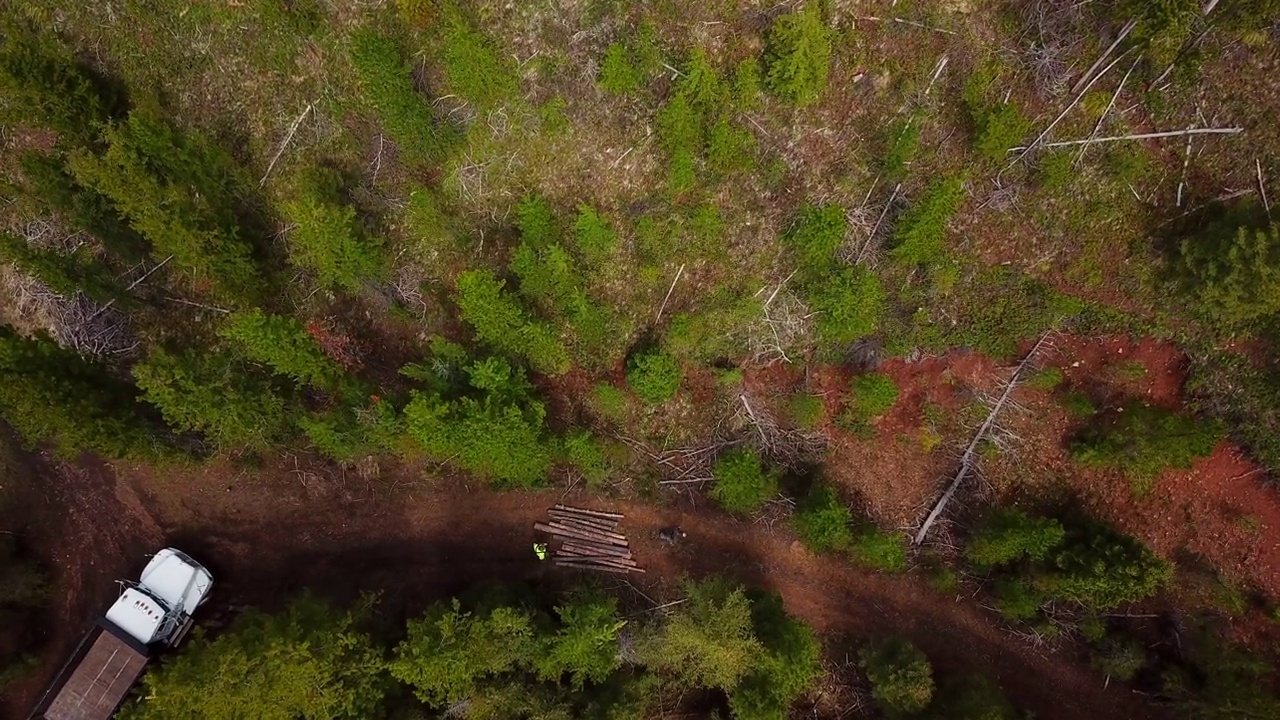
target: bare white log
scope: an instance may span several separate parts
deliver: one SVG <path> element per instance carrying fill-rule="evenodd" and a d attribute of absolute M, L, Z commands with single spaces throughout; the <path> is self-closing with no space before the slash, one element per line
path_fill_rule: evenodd
<path fill-rule="evenodd" d="M 1120 136 L 1111 136 L 1099 138 L 1046 143 L 1042 146 L 1048 148 L 1074 146 L 1092 142 L 1110 142 L 1175 137 L 1182 137 L 1188 135 L 1200 135 L 1207 134 L 1230 135 L 1243 132 L 1243 128 L 1235 127 L 1233 128 L 1193 128 L 1185 130 L 1135 134 Z M 1027 151 L 1029 147 L 1011 148 L 1009 152 Z"/>
<path fill-rule="evenodd" d="M 659 322 L 673 292 L 675 287 L 683 273 L 685 268 L 683 263 L 679 268 L 660 307 L 655 319 L 655 324 Z"/>
<path fill-rule="evenodd" d="M 1075 161 L 1077 165 L 1083 158 L 1091 142 L 1095 139 L 1130 77 L 1137 65 L 1141 60 L 1143 56 L 1139 55 L 1124 76 L 1116 90 L 1113 94 L 1108 104 L 1099 118 L 1087 142 L 1082 147 Z"/>
<path fill-rule="evenodd" d="M 1260 195 L 1263 202 L 1265 211 L 1269 221 L 1271 218 L 1271 212 L 1260 162 L 1256 157 L 1255 164 Z"/>
<path fill-rule="evenodd" d="M 1049 330 L 1044 333 L 1015 369 L 1003 391 L 965 449 L 961 457 L 960 466 L 952 480 L 929 514 L 914 538 L 914 543 L 918 545 L 924 542 L 931 527 L 943 513 L 959 488 L 975 467 L 978 447 L 991 431 L 999 414 L 1008 402 L 1013 390 L 1018 386 L 1022 375 L 1053 332 Z"/>
<path fill-rule="evenodd" d="M 1085 73 L 1077 82 L 1071 91 L 1076 92 L 1087 82 L 1090 86 L 1095 78 L 1092 77 L 1093 73 L 1103 64 L 1110 55 L 1119 45 L 1136 27 L 1137 23 L 1137 19 L 1131 19 L 1123 27 L 1117 37 L 1113 42 Z M 1098 73 L 1100 78 L 1102 73 Z"/>
<path fill-rule="evenodd" d="M 299 127 L 304 120 L 312 111 L 314 107 L 314 103 L 306 105 L 307 106 L 291 125 L 287 133 L 270 162 L 263 176 L 260 181 L 259 186 L 263 186 L 274 167 L 289 145 Z"/>

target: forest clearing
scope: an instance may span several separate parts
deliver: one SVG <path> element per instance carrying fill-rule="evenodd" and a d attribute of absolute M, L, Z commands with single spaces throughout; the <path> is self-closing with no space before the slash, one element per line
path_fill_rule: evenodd
<path fill-rule="evenodd" d="M 1280 345 L 1280 223 L 1273 216 L 1280 169 L 1280 2 L 1177 0 L 787 0 L 492 2 L 488 0 L 109 0 L 97 3 L 9 0 L 0 9 L 0 715 L 24 719 L 88 625 L 157 549 L 181 547 L 218 579 L 188 641 L 159 655 L 118 713 L 125 720 L 277 718 L 532 720 L 895 718 L 1280 718 Z"/>

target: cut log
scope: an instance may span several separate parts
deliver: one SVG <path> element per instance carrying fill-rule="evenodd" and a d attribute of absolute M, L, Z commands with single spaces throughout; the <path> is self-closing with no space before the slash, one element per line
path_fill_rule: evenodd
<path fill-rule="evenodd" d="M 563 548 L 622 557 L 627 557 L 631 556 L 631 551 L 626 548 L 622 548 L 615 546 L 604 545 L 593 543 L 565 541 L 562 545 Z"/>
<path fill-rule="evenodd" d="M 581 554 L 574 553 L 563 555 L 557 554 L 557 559 L 573 561 L 587 561 L 631 567 L 635 567 L 639 564 L 634 560 L 603 555 Z"/>
<path fill-rule="evenodd" d="M 642 568 L 620 564 L 605 560 L 599 560 L 577 557 L 572 558 L 559 558 L 554 561 L 557 565 L 569 567 L 606 568 L 634 572 L 644 572 Z"/>
<path fill-rule="evenodd" d="M 605 566 L 556 562 L 556 566 L 564 567 L 569 569 L 592 570 L 617 574 L 627 574 L 631 572 L 643 572 L 643 570 L 636 568 L 620 568 Z"/>
<path fill-rule="evenodd" d="M 615 520 L 585 516 L 562 511 L 551 510 L 547 513 L 552 519 L 578 522 L 605 530 L 614 530 L 618 524 Z"/>
<path fill-rule="evenodd" d="M 595 517 L 619 520 L 623 518 L 624 514 L 600 511 L 578 508 L 557 504 L 551 509 L 569 512 Z"/>
<path fill-rule="evenodd" d="M 610 531 L 570 520 L 558 519 L 550 521 L 551 526 L 560 526 L 589 533 L 593 533 L 619 540 L 625 540 L 627 539 L 625 534 Z"/>
<path fill-rule="evenodd" d="M 535 523 L 534 530 L 544 532 L 557 537 L 599 542 L 616 546 L 626 547 L 628 543 L 624 540 L 620 541 L 609 538 L 602 538 L 593 534 L 589 534 L 576 530 L 554 527 L 550 525 L 542 523 Z"/>

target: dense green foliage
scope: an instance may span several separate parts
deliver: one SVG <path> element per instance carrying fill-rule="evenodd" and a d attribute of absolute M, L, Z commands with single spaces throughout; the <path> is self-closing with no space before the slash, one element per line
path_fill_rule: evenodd
<path fill-rule="evenodd" d="M 564 441 L 564 452 L 565 458 L 583 478 L 589 486 L 598 486 L 608 479 L 610 471 L 610 464 L 603 443 L 586 431 L 575 431 L 568 434 Z"/>
<path fill-rule="evenodd" d="M 682 589 L 687 600 L 660 630 L 645 639 L 639 650 L 641 658 L 650 669 L 670 675 L 689 688 L 734 688 L 755 665 L 764 648 L 753 632 L 750 601 L 743 588 L 722 580 L 717 579 L 701 583 L 686 583 Z"/>
<path fill-rule="evenodd" d="M 466 366 L 467 385 L 462 395 L 443 394 L 434 390 L 414 391 L 412 399 L 404 410 L 407 431 L 430 455 L 442 461 L 447 460 L 486 479 L 520 486 L 532 486 L 544 483 L 554 457 L 554 449 L 545 433 L 545 406 L 532 396 L 532 387 L 521 370 L 498 358 L 489 358 Z"/>
<path fill-rule="evenodd" d="M 1096 418 L 1085 431 L 1071 442 L 1071 455 L 1077 461 L 1086 465 L 1118 468 L 1128 474 L 1140 490 L 1148 490 L 1158 474 L 1168 468 L 1190 468 L 1193 460 L 1210 455 L 1223 434 L 1223 426 L 1219 422 L 1201 420 L 1193 416 L 1139 403 L 1128 403 L 1109 418 Z"/>
<path fill-rule="evenodd" d="M 1212 322 L 1238 327 L 1280 312 L 1280 223 L 1263 228 L 1239 227 L 1212 227 L 1204 233 L 1182 240 L 1174 271 L 1185 289 L 1196 301 L 1198 310 Z"/>
<path fill-rule="evenodd" d="M 759 511 L 769 499 L 778 493 L 778 473 L 765 467 L 757 451 L 750 448 L 730 450 L 718 457 L 712 471 L 715 482 L 709 494 L 723 507 L 733 513 L 748 514 Z"/>
<path fill-rule="evenodd" d="M 651 349 L 637 352 L 628 360 L 626 377 L 628 385 L 637 396 L 648 403 L 657 404 L 671 399 L 678 392 L 683 376 L 683 372 L 678 361 L 672 355 L 656 350 Z"/>
<path fill-rule="evenodd" d="M 1132 537 L 1118 533 L 1108 526 L 1096 521 L 1081 520 L 1067 525 L 1063 542 L 1048 554 L 1045 561 L 1037 567 L 1034 577 L 1035 587 L 1052 597 L 1098 609 L 1107 609 L 1144 599 L 1156 592 L 1172 575 L 1171 567 Z"/>
<path fill-rule="evenodd" d="M 598 81 L 602 89 L 609 93 L 619 95 L 626 95 L 639 89 L 643 81 L 643 75 L 629 57 L 629 52 L 625 45 L 616 42 L 609 45 L 601 62 Z"/>
<path fill-rule="evenodd" d="M 147 418 L 144 407 L 137 401 L 138 389 L 131 384 L 112 375 L 106 367 L 61 347 L 47 336 L 23 338 L 8 326 L 0 325 L 0 414 L 28 444 L 49 443 L 60 456 L 71 458 L 83 451 L 94 451 L 113 458 L 153 459 L 157 453 L 157 431 Z"/>
<path fill-rule="evenodd" d="M 387 132 L 408 160 L 418 162 L 440 159 L 453 141 L 454 132 L 436 121 L 426 100 L 413 85 L 411 68 L 406 62 L 396 42 L 391 38 L 369 27 L 358 29 L 351 37 L 351 60 L 367 101 L 376 112 Z"/>
<path fill-rule="evenodd" d="M 751 596 L 751 614 L 754 631 L 764 650 L 754 669 L 745 674 L 738 687 L 729 694 L 729 704 L 735 720 L 784 720 L 789 716 L 792 703 L 809 689 L 820 674 L 821 647 L 812 630 L 803 623 L 787 614 L 778 595 L 757 593 Z"/>
<path fill-rule="evenodd" d="M 462 318 L 472 325 L 478 338 L 501 352 L 527 359 L 534 370 L 548 374 L 561 374 L 569 370 L 569 358 L 564 345 L 549 326 L 532 318 L 516 297 L 504 291 L 505 283 L 488 270 L 471 270 L 459 275 L 457 281 L 458 292 L 457 301 Z"/>
<path fill-rule="evenodd" d="M 931 664 L 923 652 L 906 640 L 895 638 L 867 645 L 859 653 L 860 662 L 871 683 L 871 695 L 886 713 L 892 716 L 910 715 L 921 711 L 928 707 L 933 697 L 934 687 Z"/>
<path fill-rule="evenodd" d="M 38 279 L 53 291 L 65 296 L 72 296 L 77 292 L 82 292 L 87 296 L 99 302 L 108 302 L 119 295 L 114 279 L 105 266 L 86 256 L 85 252 L 63 254 L 50 250 L 34 248 L 21 238 L 11 233 L 0 232 L 0 260 L 11 262 L 22 271 Z"/>
<path fill-rule="evenodd" d="M 899 220 L 894 231 L 892 254 L 894 259 L 906 265 L 934 267 L 943 264 L 946 254 L 945 242 L 948 222 L 959 207 L 964 197 L 964 181 L 958 178 L 939 178 L 932 182 L 921 197 L 914 202 Z"/>
<path fill-rule="evenodd" d="M 451 92 L 482 108 L 491 107 L 516 94 L 519 87 L 518 78 L 510 64 L 509 56 L 494 45 L 493 41 L 474 27 L 452 3 L 444 3 L 444 21 L 439 29 L 442 34 L 439 53 L 445 79 Z"/>
<path fill-rule="evenodd" d="M 826 87 L 832 51 L 832 31 L 824 24 L 820 3 L 810 1 L 797 11 L 781 15 L 775 20 L 769 35 L 765 62 L 767 67 L 766 78 L 771 91 L 798 106 L 805 106 L 817 101 Z"/>
<path fill-rule="evenodd" d="M 796 262 L 798 282 L 806 290 L 809 304 L 816 315 L 816 330 L 821 339 L 833 345 L 845 345 L 868 335 L 876 330 L 886 302 L 886 296 L 876 275 L 862 266 L 847 266 L 836 259 L 837 252 L 844 244 L 849 228 L 843 209 L 835 205 L 805 206 L 794 224 L 782 237 L 782 241 L 790 250 Z"/>
<path fill-rule="evenodd" d="M 290 377 L 299 383 L 324 388 L 334 388 L 344 376 L 343 368 L 326 355 L 301 321 L 291 317 L 267 314 L 258 309 L 231 315 L 220 331 L 220 335 L 234 344 L 238 352 L 251 361 L 264 364 L 277 373 Z"/>
<path fill-rule="evenodd" d="M 196 290 L 208 288 L 221 300 L 243 303 L 256 299 L 264 284 L 255 259 L 256 249 L 241 226 L 241 179 L 233 159 L 206 137 L 182 132 L 148 112 L 134 110 L 125 121 L 107 126 L 102 134 L 106 149 L 99 155 L 82 149 L 71 156 L 69 165 L 77 181 L 110 199 L 136 230 L 150 242 L 152 256 L 158 261 L 172 260 L 172 265 L 186 273 Z"/>
<path fill-rule="evenodd" d="M 874 372 L 855 376 L 850 383 L 850 392 L 846 399 L 844 408 L 837 419 L 838 424 L 844 429 L 864 439 L 872 437 L 874 433 L 872 421 L 888 412 L 897 400 L 899 393 L 899 387 L 891 377 L 883 373 Z"/>
<path fill-rule="evenodd" d="M 6 99 L 5 117 L 42 126 L 59 133 L 64 144 L 71 146 L 91 144 L 95 139 L 97 125 L 106 121 L 119 109 L 119 100 L 109 93 L 102 80 L 86 67 L 76 62 L 67 48 L 36 32 L 28 26 L 6 21 L 0 24 L 0 30 L 4 35 L 5 45 L 0 50 L 0 92 Z"/>
<path fill-rule="evenodd" d="M 190 350 L 175 354 L 157 347 L 133 369 L 134 377 L 147 402 L 157 407 L 168 424 L 179 430 L 200 433 L 217 447 L 228 448 L 242 445 L 264 450 L 279 440 L 287 422 L 287 403 L 270 382 L 252 372 L 229 354 Z"/>
<path fill-rule="evenodd" d="M 177 656 L 143 676 L 143 702 L 127 706 L 121 717 L 127 720 L 232 720 L 251 717 L 267 720 L 315 720 L 368 718 L 380 707 L 385 689 L 381 674 L 382 654 L 368 634 L 357 629 L 363 613 L 343 613 L 314 598 L 304 597 L 293 602 L 284 612 L 273 616 L 251 609 L 239 617 L 229 630 L 210 640 L 197 634 Z"/>
<path fill-rule="evenodd" d="M 315 275 L 318 284 L 328 289 L 341 288 L 354 293 L 361 290 L 365 282 L 386 275 L 386 261 L 380 250 L 378 241 L 361 226 L 355 208 L 340 201 L 341 178 L 335 171 L 318 169 L 302 178 L 295 198 L 283 204 L 283 213 L 294 226 L 288 236 L 291 262 Z"/>
<path fill-rule="evenodd" d="M 974 534 L 966 551 L 966 558 L 977 567 L 987 568 L 1012 562 L 1022 559 L 1037 561 L 1044 559 L 1052 549 L 1062 542 L 1065 532 L 1061 524 L 1054 519 L 1030 516 L 1014 508 L 996 508 L 987 516 Z"/>
<path fill-rule="evenodd" d="M 868 567 L 885 572 L 903 572 L 907 566 L 907 548 L 903 537 L 899 533 L 884 532 L 873 526 L 865 526 L 853 538 L 851 549 L 852 558 L 857 562 Z"/>
<path fill-rule="evenodd" d="M 851 527 L 853 517 L 848 507 L 843 504 L 834 489 L 822 483 L 816 483 L 800 503 L 793 519 L 793 523 L 797 533 L 804 544 L 815 552 L 837 552 L 844 551 L 851 547 L 854 539 Z"/>

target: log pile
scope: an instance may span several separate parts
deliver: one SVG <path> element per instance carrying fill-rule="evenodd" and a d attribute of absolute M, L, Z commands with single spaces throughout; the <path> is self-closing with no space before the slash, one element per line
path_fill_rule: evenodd
<path fill-rule="evenodd" d="M 632 556 L 626 536 L 616 531 L 623 514 L 556 505 L 548 511 L 549 519 L 544 523 L 535 523 L 534 530 L 551 536 L 554 540 L 550 558 L 556 566 L 624 574 L 635 572 L 644 573 Z"/>

